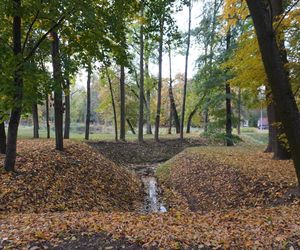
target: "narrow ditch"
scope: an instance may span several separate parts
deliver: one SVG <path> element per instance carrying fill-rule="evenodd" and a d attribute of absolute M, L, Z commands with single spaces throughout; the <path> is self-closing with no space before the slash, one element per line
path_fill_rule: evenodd
<path fill-rule="evenodd" d="M 148 163 L 150 164 L 138 165 L 131 165 L 130 167 L 140 178 L 143 184 L 143 186 L 145 194 L 144 202 L 142 207 L 141 210 L 142 213 L 156 213 L 160 212 L 162 213 L 167 212 L 167 209 L 165 205 L 162 200 L 161 191 L 161 190 L 158 184 L 157 178 L 155 177 L 155 173 L 158 166 L 157 162 L 156 164 Z"/>

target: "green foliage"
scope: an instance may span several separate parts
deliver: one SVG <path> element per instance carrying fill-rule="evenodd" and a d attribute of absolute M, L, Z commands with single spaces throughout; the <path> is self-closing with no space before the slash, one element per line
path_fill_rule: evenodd
<path fill-rule="evenodd" d="M 234 145 L 244 141 L 237 135 L 233 135 L 230 137 L 227 136 L 226 133 L 221 132 L 217 130 L 209 130 L 209 131 L 202 134 L 204 137 L 208 138 L 211 143 L 216 144 L 222 143 L 225 145 L 228 140 L 232 141 Z"/>

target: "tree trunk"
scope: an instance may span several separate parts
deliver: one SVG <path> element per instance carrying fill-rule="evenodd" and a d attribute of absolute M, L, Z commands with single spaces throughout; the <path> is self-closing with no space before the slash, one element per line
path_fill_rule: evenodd
<path fill-rule="evenodd" d="M 246 0 L 251 13 L 257 34 L 259 45 L 265 69 L 269 81 L 276 110 L 283 125 L 291 150 L 291 152 L 294 163 L 299 184 L 300 184 L 300 116 L 293 92 L 282 61 L 280 49 L 277 44 L 277 41 L 268 10 L 265 9 L 265 1 L 261 0 Z"/>
<path fill-rule="evenodd" d="M 191 131 L 191 127 L 192 119 L 196 113 L 198 108 L 195 108 L 190 114 L 188 118 L 187 125 L 187 131 L 185 132 L 190 133 Z"/>
<path fill-rule="evenodd" d="M 234 144 L 232 138 L 232 117 L 231 94 L 231 88 L 229 83 L 227 81 L 226 84 L 226 145 L 229 146 L 233 146 Z M 228 51 L 230 50 L 231 38 L 231 33 L 230 28 L 227 33 L 226 40 L 227 46 L 226 50 Z"/>
<path fill-rule="evenodd" d="M 208 63 L 209 78 L 213 77 L 213 65 L 214 53 L 216 32 L 217 22 L 217 18 L 218 11 L 221 5 L 220 3 L 218 7 L 218 0 L 214 0 L 213 8 L 213 12 L 212 25 L 211 31 L 209 35 L 210 42 L 209 43 L 209 62 L 206 61 L 205 64 L 206 66 Z M 206 102 L 204 109 L 204 132 L 206 133 L 208 132 L 209 120 L 209 110 L 208 105 L 210 102 L 210 98 L 208 97 L 205 102 Z M 207 54 L 207 48 L 205 48 L 205 54 Z"/>
<path fill-rule="evenodd" d="M 35 138 L 35 139 L 39 138 L 39 126 L 38 111 L 38 107 L 37 103 L 34 103 L 32 107 L 32 111 L 33 125 L 33 138 Z"/>
<path fill-rule="evenodd" d="M 138 139 L 140 143 L 143 142 L 143 135 L 144 115 L 144 68 L 144 28 L 143 24 L 141 24 L 140 29 L 140 82 L 139 105 L 139 112 L 138 135 Z M 141 0 L 141 17 L 144 17 L 144 0 Z"/>
<path fill-rule="evenodd" d="M 22 50 L 22 43 L 21 38 L 22 34 L 21 25 L 21 19 L 20 15 L 21 9 L 21 0 L 13 0 L 13 11 L 14 15 L 13 20 L 13 51 L 16 61 L 18 62 L 14 71 L 14 81 L 13 81 L 15 92 L 13 97 L 14 99 L 14 105 L 11 111 L 9 123 L 7 141 L 6 156 L 5 160 L 4 167 L 6 171 L 14 171 L 16 158 L 17 140 L 18 128 L 20 120 L 22 110 L 23 88 L 23 67 L 22 62 L 19 61 L 19 57 L 21 56 Z"/>
<path fill-rule="evenodd" d="M 164 14 L 161 18 L 160 23 L 160 28 L 159 47 L 159 53 L 158 62 L 159 66 L 158 77 L 158 81 L 157 100 L 157 108 L 155 124 L 155 141 L 159 141 L 159 131 L 160 123 L 161 107 L 161 103 L 162 95 L 161 97 L 162 85 L 162 69 L 163 49 L 163 45 L 164 25 Z"/>
<path fill-rule="evenodd" d="M 280 117 L 278 112 L 278 108 L 277 108 L 275 103 L 273 103 L 272 107 L 274 111 L 273 111 L 275 116 L 274 116 L 276 124 L 277 125 L 273 126 L 273 142 L 272 146 L 274 155 L 273 156 L 274 159 L 279 160 L 286 160 L 291 159 L 291 155 L 287 147 L 282 141 L 280 137 L 285 132 L 282 126 L 282 123 L 277 121 L 280 121 Z"/>
<path fill-rule="evenodd" d="M 0 152 L 1 154 L 5 154 L 6 152 L 6 137 L 5 126 L 4 122 L 0 122 Z"/>
<path fill-rule="evenodd" d="M 148 134 L 152 134 L 151 119 L 151 93 L 149 83 L 150 76 L 149 73 L 149 59 L 148 55 L 145 59 L 145 74 L 147 81 L 148 84 L 146 90 L 146 100 L 145 104 L 146 108 L 146 120 L 147 124 L 146 133 Z"/>
<path fill-rule="evenodd" d="M 146 133 L 148 134 L 152 134 L 151 117 L 151 93 L 149 89 L 147 89 L 146 94 L 146 110 L 147 114 L 146 112 L 147 129 Z"/>
<path fill-rule="evenodd" d="M 239 87 L 238 94 L 238 119 L 237 130 L 239 136 L 241 133 L 241 90 Z"/>
<path fill-rule="evenodd" d="M 170 107 L 171 111 L 170 112 L 170 122 L 172 125 L 172 118 L 173 118 L 175 123 L 176 133 L 179 134 L 180 132 L 180 121 L 177 110 L 175 100 L 173 93 L 173 88 L 172 71 L 172 60 L 171 53 L 171 49 L 169 46 L 169 75 L 170 79 L 169 80 L 169 91 Z"/>
<path fill-rule="evenodd" d="M 125 67 L 123 66 L 121 66 L 120 81 L 120 139 L 123 141 L 125 141 L 126 131 L 126 126 L 125 101 Z"/>
<path fill-rule="evenodd" d="M 109 84 L 109 86 L 111 97 L 113 112 L 114 123 L 115 131 L 115 141 L 118 141 L 118 128 L 117 119 L 116 108 L 114 96 L 112 85 L 112 82 L 107 68 L 106 67 L 106 72 Z"/>
<path fill-rule="evenodd" d="M 268 101 L 267 109 L 267 113 L 269 126 L 268 137 L 268 145 L 265 151 L 263 152 L 268 153 L 274 152 L 274 145 L 273 147 L 276 138 L 274 125 L 275 127 L 275 113 L 274 104 L 272 103 L 272 99 L 270 94 L 267 94 L 267 103 Z M 268 91 L 268 86 L 267 88 L 267 93 Z"/>
<path fill-rule="evenodd" d="M 55 129 L 56 149 L 62 151 L 63 151 L 63 110 L 62 91 L 63 81 L 61 63 L 59 47 L 59 38 L 57 32 L 53 31 L 52 33 L 51 31 L 52 41 L 52 57 L 53 71 L 53 75 L 55 83 L 54 92 L 54 105 L 55 125 Z"/>
<path fill-rule="evenodd" d="M 70 137 L 70 104 L 70 82 L 68 78 L 66 81 L 65 99 L 65 120 L 64 135 L 64 139 L 69 139 Z"/>
<path fill-rule="evenodd" d="M 87 98 L 86 115 L 86 121 L 85 136 L 85 140 L 89 140 L 90 130 L 90 125 L 91 107 L 91 75 L 92 73 L 91 64 L 88 65 L 87 74 L 88 72 L 87 81 Z"/>
<path fill-rule="evenodd" d="M 291 159 L 291 155 L 286 146 L 282 142 L 279 136 L 284 134 L 284 130 L 282 126 L 282 121 L 280 120 L 280 116 L 278 112 L 276 107 L 276 103 L 274 103 L 275 115 L 275 120 L 277 125 L 274 132 L 276 137 L 274 141 L 275 142 L 273 146 L 274 155 L 273 158 L 275 159 L 282 160 Z M 273 22 L 281 18 L 281 17 L 284 13 L 283 1 L 281 0 L 271 0 L 272 9 L 274 17 Z M 281 59 L 285 66 L 288 62 L 287 55 L 284 42 L 284 35 L 282 31 L 277 31 L 279 32 L 277 35 L 278 39 L 278 43 L 280 51 Z M 289 78 L 289 72 L 285 67 L 287 78 Z"/>
<path fill-rule="evenodd" d="M 170 104 L 169 113 L 169 123 L 168 134 L 171 135 L 172 133 L 173 120 L 172 109 Z"/>
<path fill-rule="evenodd" d="M 226 83 L 226 145 L 229 146 L 233 146 L 234 144 L 232 138 L 232 115 L 231 98 L 231 91 L 230 84 L 228 83 Z"/>
<path fill-rule="evenodd" d="M 208 131 L 209 116 L 208 112 L 208 108 L 206 107 L 204 111 L 204 132 L 207 133 Z"/>
<path fill-rule="evenodd" d="M 187 88 L 188 74 L 188 63 L 190 46 L 191 28 L 191 17 L 192 5 L 191 0 L 189 0 L 189 4 L 188 2 L 189 8 L 189 14 L 188 33 L 187 48 L 186 55 L 185 68 L 184 85 L 183 92 L 182 111 L 181 117 L 180 132 L 180 139 L 183 140 L 184 126 L 185 111 L 186 103 Z"/>
<path fill-rule="evenodd" d="M 172 134 L 173 117 L 173 112 L 171 99 L 172 83 L 173 82 L 172 75 L 172 63 L 171 46 L 171 42 L 169 41 L 169 73 L 169 98 L 170 102 L 169 113 L 169 125 L 168 134 Z"/>
<path fill-rule="evenodd" d="M 267 110 L 268 112 L 269 130 L 269 140 L 267 149 L 265 151 L 266 153 L 270 152 L 269 153 L 273 152 L 274 153 L 273 158 L 279 160 L 283 160 L 290 159 L 291 155 L 287 148 L 280 139 L 279 136 L 285 133 L 281 127 L 280 122 L 278 122 L 278 116 L 274 102 L 273 103 L 271 94 L 267 94 L 268 102 L 268 106 Z"/>
<path fill-rule="evenodd" d="M 46 119 L 47 135 L 47 139 L 51 138 L 50 137 L 50 126 L 49 111 L 49 97 L 47 93 L 46 95 Z"/>
<path fill-rule="evenodd" d="M 135 136 L 136 133 L 133 126 L 132 125 L 129 119 L 126 119 L 126 120 L 131 131 Z"/>
<path fill-rule="evenodd" d="M 170 102 L 169 113 L 169 125 L 168 134 L 172 134 L 173 117 L 173 112 L 171 99 L 172 83 L 173 79 L 172 78 L 172 69 L 171 46 L 171 42 L 169 42 L 169 98 Z"/>

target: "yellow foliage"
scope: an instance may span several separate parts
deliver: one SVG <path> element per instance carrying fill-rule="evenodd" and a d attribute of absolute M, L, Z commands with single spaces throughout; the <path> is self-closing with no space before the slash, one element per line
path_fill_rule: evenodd
<path fill-rule="evenodd" d="M 240 38 L 238 46 L 231 57 L 223 66 L 231 69 L 234 74 L 233 78 L 229 80 L 232 86 L 238 86 L 244 88 L 256 90 L 261 86 L 266 84 L 266 79 L 267 79 L 261 57 L 257 40 L 253 30 L 243 34 Z"/>
<path fill-rule="evenodd" d="M 254 30 L 253 28 L 252 30 L 245 33 L 239 38 L 238 47 L 234 52 L 233 56 L 224 64 L 224 67 L 229 68 L 233 71 L 234 76 L 229 82 L 234 86 L 238 86 L 242 88 L 252 89 L 256 90 L 259 86 L 267 84 L 267 79 L 262 62 L 258 44 Z M 284 39 L 286 43 L 286 48 L 288 56 L 289 62 L 286 66 L 289 70 L 291 83 L 295 92 L 300 86 L 299 82 L 300 76 L 300 64 L 299 60 L 300 56 L 300 7 L 297 6 L 285 16 L 279 16 L 274 24 L 274 27 L 278 36 L 278 40 Z M 249 14 L 249 12 L 245 1 L 241 0 L 225 0 L 224 6 L 223 17 L 229 27 L 235 25 L 238 20 L 244 20 Z"/>
<path fill-rule="evenodd" d="M 247 7 L 246 2 L 242 0 L 225 0 L 224 5 L 223 15 L 223 19 L 227 21 L 228 28 L 229 27 L 236 25 L 237 21 L 239 20 L 243 20 L 249 15 L 249 11 Z"/>

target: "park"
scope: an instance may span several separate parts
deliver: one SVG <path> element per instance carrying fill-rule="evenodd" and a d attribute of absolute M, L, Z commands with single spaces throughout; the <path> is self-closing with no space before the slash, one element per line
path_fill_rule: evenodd
<path fill-rule="evenodd" d="M 139 249 L 300 249 L 300 30 L 300 0 L 202 0 L 72 0 L 3 0 L 0 5 L 0 249 L 54 250 Z"/>

